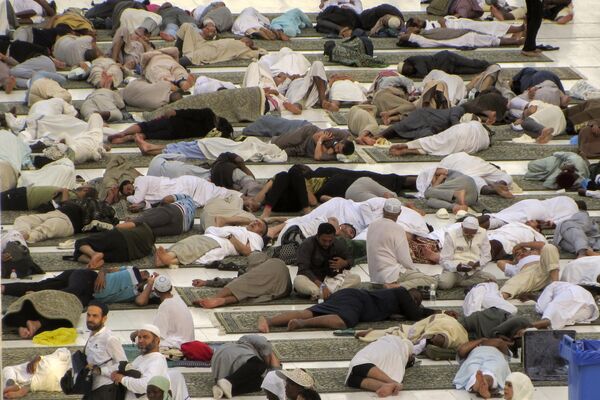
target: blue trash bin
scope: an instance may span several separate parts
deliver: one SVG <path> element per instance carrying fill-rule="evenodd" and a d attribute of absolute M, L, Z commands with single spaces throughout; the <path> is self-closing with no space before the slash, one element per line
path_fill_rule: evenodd
<path fill-rule="evenodd" d="M 559 351 L 561 357 L 568 361 L 569 365 L 568 376 L 568 386 L 569 400 L 588 400 L 597 398 L 600 391 L 600 340 L 575 340 L 570 337 L 565 335 L 561 341 Z"/>

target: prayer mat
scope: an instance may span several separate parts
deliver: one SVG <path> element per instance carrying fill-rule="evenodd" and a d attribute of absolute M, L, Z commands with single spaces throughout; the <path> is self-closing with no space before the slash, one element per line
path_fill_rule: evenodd
<path fill-rule="evenodd" d="M 76 261 L 64 260 L 61 258 L 64 256 L 71 256 L 74 252 L 73 251 L 59 252 L 37 252 L 31 253 L 33 260 L 46 272 L 55 272 L 85 268 L 85 264 Z M 152 254 L 141 259 L 118 263 L 105 263 L 106 266 L 111 267 L 118 267 L 124 265 L 132 265 L 142 269 L 147 269 L 154 268 L 154 257 Z"/>
<path fill-rule="evenodd" d="M 543 181 L 529 180 L 525 179 L 524 175 L 513 175 L 512 177 L 515 184 L 516 184 L 525 191 L 544 191 L 553 190 L 547 188 L 543 186 Z"/>
<path fill-rule="evenodd" d="M 347 116 L 348 118 L 348 113 L 346 112 L 332 112 L 328 111 L 327 113 L 330 118 L 338 125 L 348 126 L 348 121 Z"/>
<path fill-rule="evenodd" d="M 480 205 L 486 210 L 491 213 L 500 211 L 521 200 L 528 199 L 537 199 L 542 200 L 555 197 L 559 194 L 550 194 L 546 195 L 536 195 L 516 196 L 511 199 L 507 199 L 497 196 L 481 195 L 479 198 Z M 569 192 L 567 193 L 561 193 L 560 196 L 568 196 L 576 200 L 580 200 L 586 203 L 588 210 L 600 210 L 600 200 L 588 197 L 579 196 L 575 193 Z"/>
<path fill-rule="evenodd" d="M 515 138 L 522 136 L 525 132 L 519 132 L 515 131 L 511 128 L 510 124 L 505 124 L 503 125 L 496 125 L 489 127 L 493 132 L 493 134 L 491 137 L 493 143 L 497 143 L 503 141 L 510 141 Z M 565 134 L 553 136 L 553 140 L 568 140 L 572 137 Z M 548 144 L 552 145 L 552 141 Z"/>
<path fill-rule="evenodd" d="M 572 145 L 547 145 L 507 143 L 495 143 L 490 147 L 472 155 L 477 156 L 487 161 L 535 160 L 541 158 L 549 156 L 556 152 L 565 151 L 577 151 L 577 147 Z M 389 149 L 378 147 L 363 147 L 364 151 L 377 162 L 381 163 L 400 162 L 436 162 L 444 158 L 443 156 L 423 155 L 415 155 L 393 156 L 389 155 Z"/>

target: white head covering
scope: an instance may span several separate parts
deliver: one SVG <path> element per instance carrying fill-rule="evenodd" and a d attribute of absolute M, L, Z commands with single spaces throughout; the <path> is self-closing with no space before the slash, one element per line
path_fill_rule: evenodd
<path fill-rule="evenodd" d="M 475 217 L 471 216 L 465 218 L 462 223 L 462 227 L 466 229 L 471 229 L 476 230 L 479 228 L 479 224 L 477 219 Z"/>
<path fill-rule="evenodd" d="M 423 198 L 425 195 L 425 191 L 431 186 L 433 177 L 434 177 L 435 173 L 437 167 L 432 167 L 420 172 L 417 177 L 416 183 L 416 187 L 418 192 L 417 197 Z"/>
<path fill-rule="evenodd" d="M 388 27 L 393 29 L 397 29 L 400 27 L 401 23 L 401 21 L 399 17 L 394 16 L 388 19 Z"/>
<path fill-rule="evenodd" d="M 161 293 L 170 292 L 172 288 L 172 284 L 171 281 L 168 276 L 164 275 L 159 275 L 155 280 L 153 285 L 153 289 Z"/>
<path fill-rule="evenodd" d="M 384 204 L 383 211 L 389 213 L 393 214 L 397 214 L 401 212 L 402 208 L 402 204 L 401 204 L 400 200 L 399 200 L 395 198 L 390 198 L 386 200 Z"/>
<path fill-rule="evenodd" d="M 160 330 L 156 325 L 150 324 L 144 324 L 140 329 L 140 330 L 144 330 L 152 333 L 156 336 L 160 338 L 161 336 Z"/>
<path fill-rule="evenodd" d="M 512 400 L 532 400 L 534 392 L 534 387 L 529 377 L 521 372 L 513 372 L 507 377 L 506 382 L 510 382 L 512 384 L 513 392 Z"/>

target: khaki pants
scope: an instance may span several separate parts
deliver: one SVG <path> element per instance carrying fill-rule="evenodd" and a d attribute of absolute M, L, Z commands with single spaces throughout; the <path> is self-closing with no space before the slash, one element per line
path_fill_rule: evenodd
<path fill-rule="evenodd" d="M 14 229 L 18 231 L 30 235 L 26 242 L 33 243 L 52 238 L 59 238 L 72 236 L 74 232 L 73 226 L 67 215 L 59 211 L 53 211 L 46 213 L 20 216 L 15 219 L 14 225 Z"/>
<path fill-rule="evenodd" d="M 555 245 L 550 244 L 546 244 L 541 251 L 539 263 L 527 266 L 516 275 L 508 280 L 500 290 L 503 293 L 507 293 L 512 298 L 524 293 L 541 290 L 551 282 L 550 273 L 555 270 L 559 269 L 559 252 Z"/>
<path fill-rule="evenodd" d="M 435 277 L 427 275 L 419 271 L 406 270 L 406 272 L 399 274 L 397 282 L 402 287 L 408 290 L 422 286 L 430 287 L 432 283 L 433 285 L 438 281 Z"/>
<path fill-rule="evenodd" d="M 333 277 L 329 277 L 325 278 L 324 282 L 327 286 L 330 292 L 333 293 L 341 289 L 356 287 L 360 285 L 361 281 L 360 276 L 353 274 L 347 270 Z M 302 295 L 310 296 L 316 299 L 319 295 L 320 289 L 314 282 L 304 275 L 297 275 L 294 280 L 293 285 L 296 292 Z"/>
<path fill-rule="evenodd" d="M 480 283 L 491 281 L 496 281 L 496 279 L 492 274 L 479 270 L 477 270 L 474 274 L 470 275 L 466 275 L 462 273 L 445 271 L 439 276 L 438 289 L 450 289 L 456 286 L 464 287 L 468 287 L 476 285 Z"/>

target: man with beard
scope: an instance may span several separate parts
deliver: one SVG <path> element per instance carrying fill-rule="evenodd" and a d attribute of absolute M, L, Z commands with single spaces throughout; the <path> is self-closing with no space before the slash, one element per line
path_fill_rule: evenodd
<path fill-rule="evenodd" d="M 109 310 L 106 304 L 96 301 L 92 301 L 88 306 L 86 316 L 86 323 L 87 327 L 91 332 L 84 351 L 87 357 L 88 367 L 91 371 L 93 378 L 92 392 L 83 399 L 113 400 L 117 398 L 118 392 L 118 386 L 111 381 L 111 374 L 117 370 L 118 366 L 121 361 L 126 361 L 128 360 L 118 337 L 114 335 L 110 329 L 105 326 L 107 319 Z"/>
<path fill-rule="evenodd" d="M 140 378 L 134 378 L 115 371 L 110 375 L 113 382 L 123 385 L 127 390 L 125 400 L 148 400 L 146 393 L 147 386 L 150 379 L 156 376 L 162 376 L 169 379 L 168 369 L 165 357 L 159 352 L 160 338 L 160 332 L 159 328 L 151 324 L 145 324 L 137 332 L 137 344 L 140 354 L 130 365 L 132 369 L 137 371 L 141 374 Z"/>

